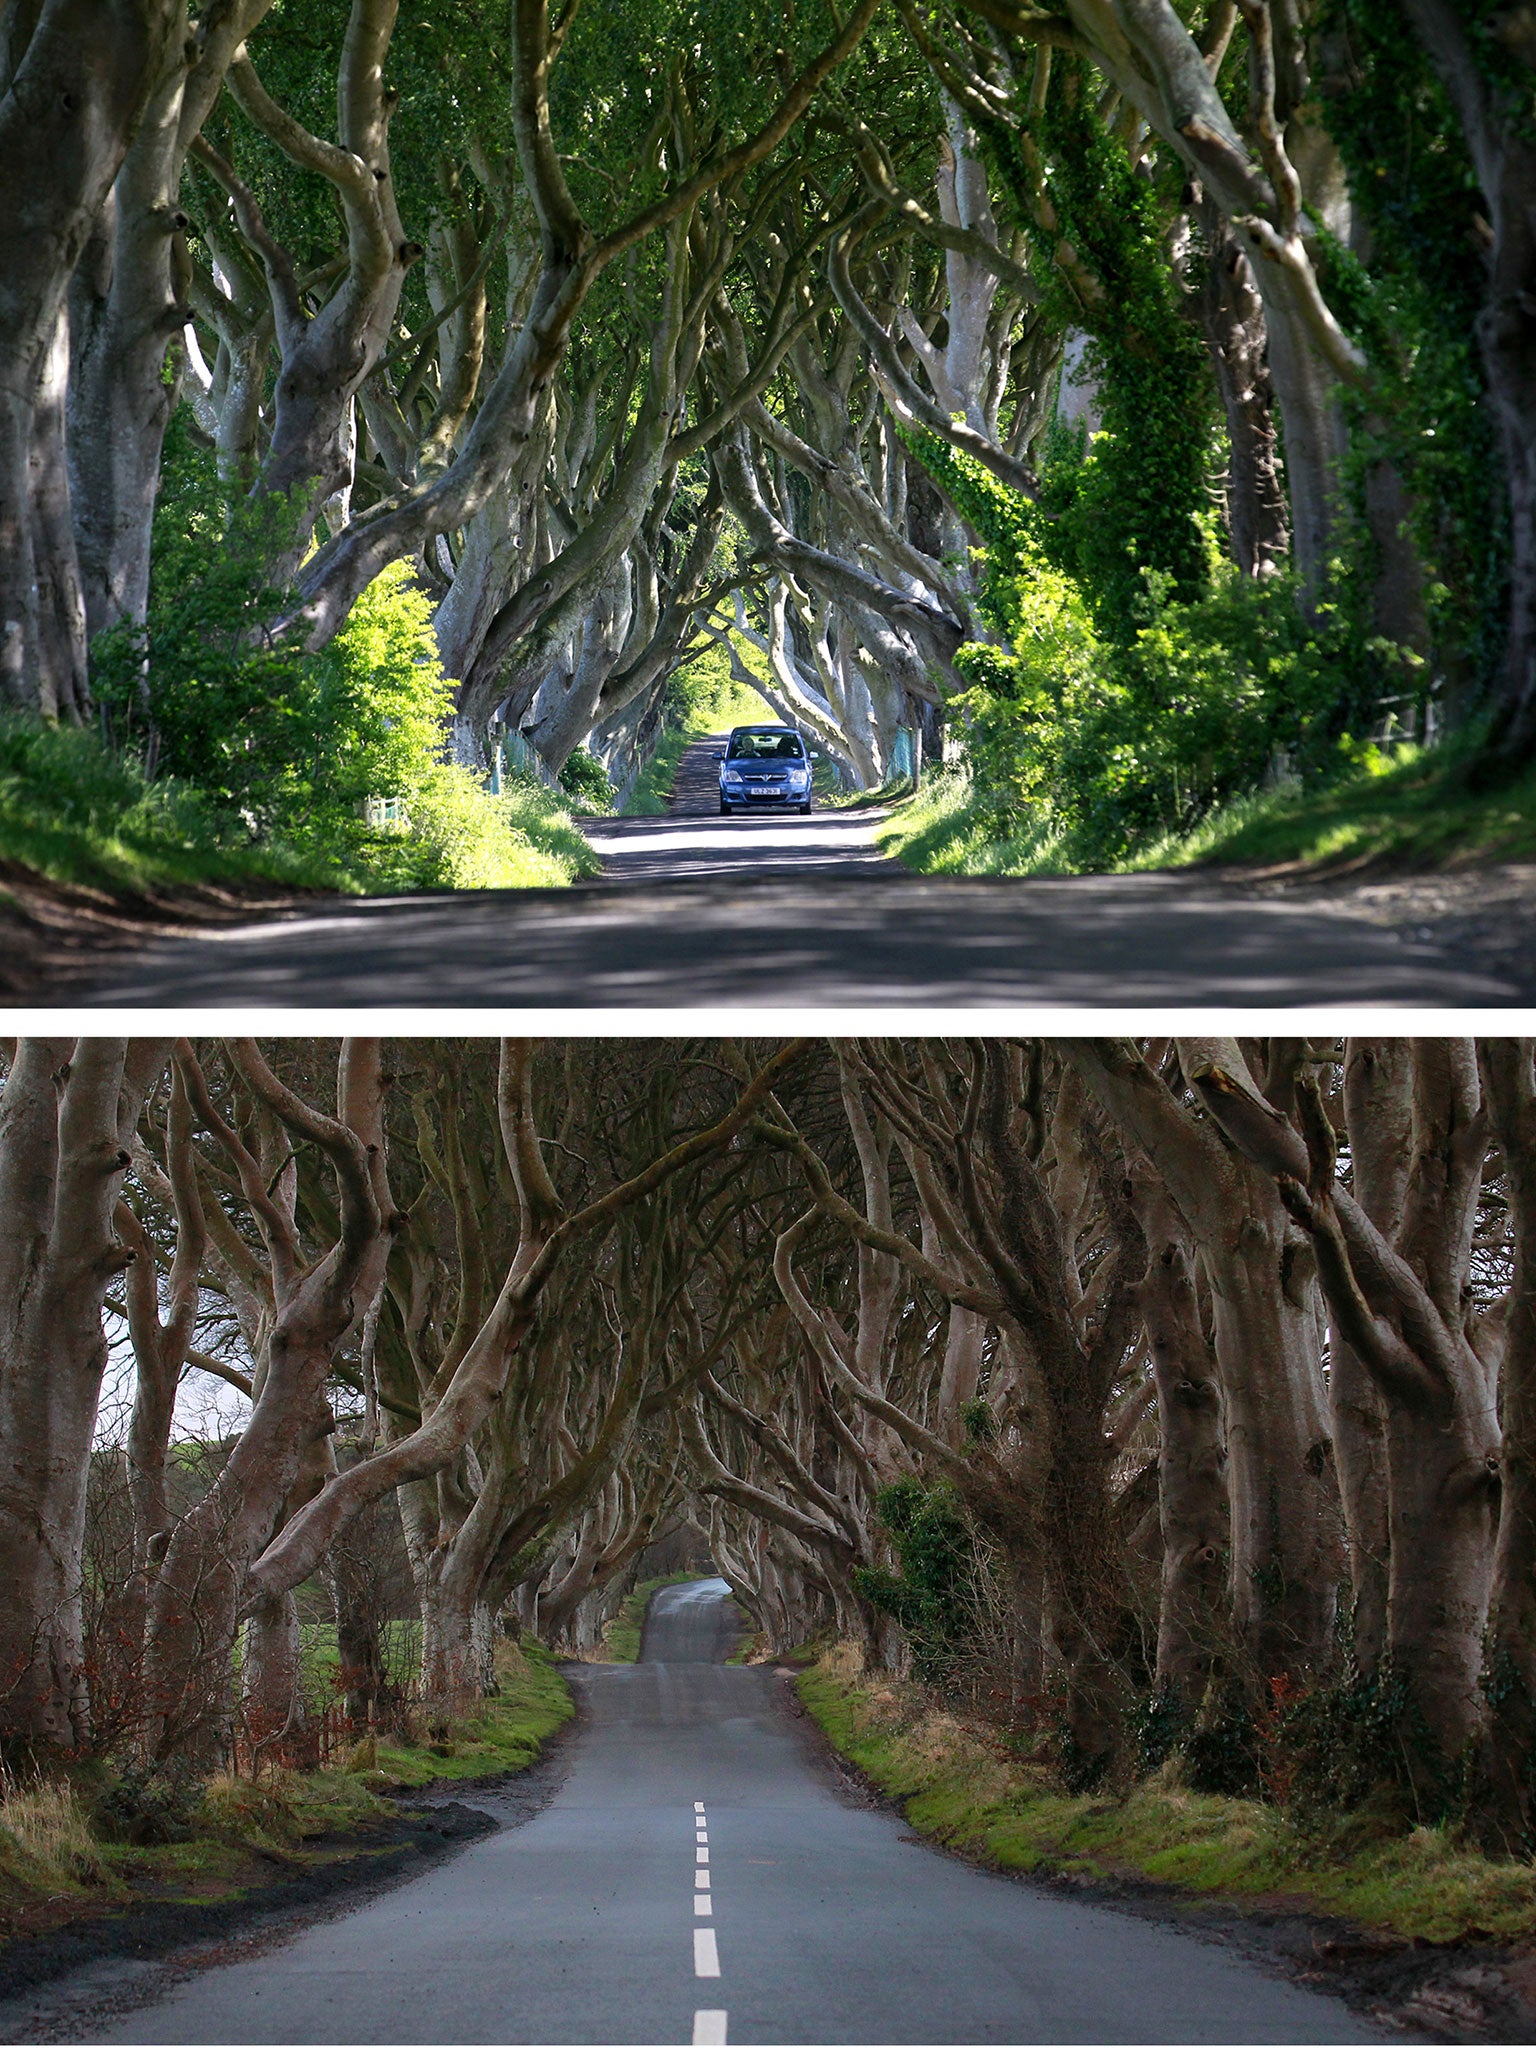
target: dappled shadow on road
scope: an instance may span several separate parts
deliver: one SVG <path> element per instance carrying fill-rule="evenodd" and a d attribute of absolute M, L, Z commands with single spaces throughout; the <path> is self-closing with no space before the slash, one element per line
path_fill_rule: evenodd
<path fill-rule="evenodd" d="M 1463 969 L 1441 946 L 1411 940 L 1313 903 L 1264 899 L 1181 875 L 1084 876 L 1023 881 L 912 877 L 895 870 L 875 888 L 866 876 L 681 882 L 647 891 L 594 884 L 575 891 L 483 892 L 349 904 L 334 911 L 162 946 L 114 972 L 85 999 L 96 1004 L 666 1007 L 745 1004 L 765 1009 L 806 1004 L 1119 1007 L 1131 1005 L 1506 1005 L 1524 1000 L 1512 981 Z"/>

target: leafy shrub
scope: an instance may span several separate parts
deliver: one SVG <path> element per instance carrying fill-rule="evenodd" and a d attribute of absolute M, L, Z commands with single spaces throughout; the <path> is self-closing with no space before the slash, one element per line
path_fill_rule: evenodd
<path fill-rule="evenodd" d="M 1188 1712 L 1178 1693 L 1170 1686 L 1163 1685 L 1140 1697 L 1133 1706 L 1128 1721 L 1137 1760 L 1143 1773 L 1155 1771 L 1173 1754 L 1187 1728 Z"/>
<path fill-rule="evenodd" d="M 1353 1670 L 1334 1682 L 1305 1691 L 1279 1690 L 1267 1731 L 1266 1782 L 1272 1796 L 1306 1820 L 1371 1806 L 1380 1814 L 1394 1808 L 1403 1826 L 1446 1819 L 1458 1803 L 1454 1761 L 1439 1755 L 1405 1677 L 1387 1659 L 1369 1676 Z"/>
<path fill-rule="evenodd" d="M 584 748 L 577 748 L 572 753 L 561 770 L 558 778 L 561 788 L 588 807 L 606 810 L 612 807 L 613 790 L 606 770 L 602 763 Z"/>
<path fill-rule="evenodd" d="M 1084 585 L 1062 565 L 1048 515 L 1008 491 L 970 458 L 919 435 L 913 444 L 988 543 L 978 607 L 997 640 L 963 645 L 953 664 L 969 687 L 952 701 L 965 720 L 965 753 L 978 810 L 995 839 L 1050 833 L 1063 866 L 1111 866 L 1161 836 L 1188 833 L 1210 810 L 1280 772 L 1320 781 L 1362 765 L 1388 765 L 1386 757 L 1352 736 L 1368 725 L 1385 687 L 1417 661 L 1405 650 L 1359 633 L 1348 578 L 1308 616 L 1292 578 L 1247 579 L 1231 565 L 1213 565 L 1205 594 L 1179 600 L 1169 574 L 1143 566 L 1134 623 L 1111 637 L 1100 629 Z"/>
<path fill-rule="evenodd" d="M 93 1817 L 99 1830 L 110 1839 L 143 1847 L 187 1839 L 192 1831 L 192 1819 L 201 1797 L 201 1782 L 185 1771 L 169 1773 L 134 1764 L 121 1767 L 94 1796 Z"/>
<path fill-rule="evenodd" d="M 900 1573 L 861 1567 L 854 1573 L 856 1588 L 875 1608 L 892 1616 L 906 1635 L 919 1677 L 941 1678 L 978 1629 L 976 1546 L 954 1487 L 945 1482 L 927 1488 L 917 1479 L 909 1476 L 882 1489 L 875 1499 L 878 1522 L 891 1538 L 901 1566 Z"/>
<path fill-rule="evenodd" d="M 562 886 L 581 875 L 595 873 L 600 863 L 555 796 L 538 781 L 511 780 L 498 798 L 489 793 L 472 770 L 441 762 L 409 799 L 409 828 L 404 838 L 379 843 L 374 854 L 379 874 L 392 851 L 395 864 L 389 870 L 394 886 L 476 888 Z"/>
<path fill-rule="evenodd" d="M 219 479 L 212 450 L 198 443 L 187 408 L 177 408 L 168 430 L 153 525 L 149 608 L 143 628 L 124 623 L 97 637 L 92 649 L 92 687 L 114 745 L 140 760 L 151 779 L 167 774 L 199 787 L 212 809 L 229 821 L 243 820 L 253 838 L 270 836 L 304 766 L 324 750 L 327 723 L 316 677 L 295 635 L 278 631 L 284 596 L 268 580 L 265 567 L 292 535 L 297 507 L 277 495 L 245 499 Z"/>
<path fill-rule="evenodd" d="M 247 500 L 228 490 L 180 411 L 168 436 L 164 480 L 156 510 L 150 606 L 144 629 L 119 628 L 99 637 L 93 649 L 93 679 L 108 729 L 121 753 L 116 801 L 171 779 L 188 820 L 207 839 L 279 845 L 373 889 L 560 885 L 597 865 L 556 797 L 522 784 L 493 798 L 475 774 L 446 758 L 454 691 L 438 656 L 429 602 L 404 562 L 387 567 L 358 597 L 340 631 L 322 652 L 310 656 L 280 623 L 287 598 L 269 586 L 263 571 L 293 527 L 294 506 L 279 499 Z M 370 799 L 398 799 L 404 829 L 384 829 L 368 820 Z"/>

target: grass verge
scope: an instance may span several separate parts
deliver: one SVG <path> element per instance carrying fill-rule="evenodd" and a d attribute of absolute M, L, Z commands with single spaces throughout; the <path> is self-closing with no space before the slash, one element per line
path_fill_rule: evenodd
<path fill-rule="evenodd" d="M 574 1701 L 547 1648 L 530 1636 L 517 1648 L 508 1642 L 498 1643 L 496 1657 L 500 1694 L 485 1701 L 444 1740 L 412 1744 L 378 1743 L 374 1771 L 364 1773 L 364 1783 L 409 1789 L 440 1780 L 476 1779 L 524 1769 L 538 1758 L 543 1743 L 574 1715 Z"/>
<path fill-rule="evenodd" d="M 434 783 L 414 800 L 409 831 L 366 830 L 358 819 L 335 843 L 246 842 L 212 815 L 195 790 L 171 782 L 148 783 L 134 763 L 107 750 L 92 732 L 50 727 L 20 714 L 0 714 L 0 864 L 49 882 L 125 900 L 210 887 L 241 892 L 278 887 L 368 894 L 423 887 L 560 887 L 601 867 L 561 797 L 529 778 L 513 779 L 493 798 L 467 770 L 442 766 Z"/>
<path fill-rule="evenodd" d="M 1380 773 L 1363 772 L 1320 791 L 1283 788 L 1239 799 L 1211 814 L 1190 832 L 1148 841 L 1113 866 L 1122 873 L 1208 864 L 1304 867 L 1325 872 L 1367 867 L 1437 868 L 1536 858 L 1536 771 L 1493 793 L 1466 788 L 1460 758 L 1448 752 L 1407 754 Z M 1077 872 L 1063 832 L 1043 827 L 1000 840 L 990 835 L 965 772 L 952 770 L 930 777 L 915 797 L 896 804 L 878 831 L 879 844 L 917 872 L 1012 875 Z"/>
<path fill-rule="evenodd" d="M 83 1768 L 68 1779 L 0 1783 L 0 1939 L 34 1938 L 77 1922 L 146 1908 L 261 1904 L 265 1892 L 343 1865 L 366 1877 L 371 1864 L 397 1856 L 410 1831 L 389 1794 L 447 1780 L 481 1780 L 525 1770 L 575 1709 L 568 1689 L 543 1646 L 497 1646 L 499 1691 L 439 1743 L 360 1742 L 345 1767 L 305 1773 L 276 1769 L 255 1780 L 220 1774 L 196 1786 L 156 1785 L 149 1793 L 135 1776 Z"/>
<path fill-rule="evenodd" d="M 997 1732 L 965 1724 L 921 1688 L 865 1672 L 856 1647 L 842 1643 L 826 1649 L 795 1680 L 801 1700 L 838 1750 L 902 1807 L 912 1827 L 997 1869 L 1109 1879 L 1140 1877 L 1240 1906 L 1272 1907 L 1276 1900 L 1436 1944 L 1462 1940 L 1530 1941 L 1536 1934 L 1536 1872 L 1530 1865 L 1489 1861 L 1438 1827 L 1372 1839 L 1361 1816 L 1346 1817 L 1330 1834 L 1306 1834 L 1277 1809 L 1257 1802 L 1190 1793 L 1156 1777 L 1119 1796 L 1069 1796 L 1042 1766 L 1013 1757 Z"/>

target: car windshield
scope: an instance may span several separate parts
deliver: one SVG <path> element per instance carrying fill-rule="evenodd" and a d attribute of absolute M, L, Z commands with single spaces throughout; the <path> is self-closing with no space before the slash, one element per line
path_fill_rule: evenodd
<path fill-rule="evenodd" d="M 802 743 L 794 733 L 768 731 L 764 732 L 745 731 L 733 734 L 729 749 L 729 758 L 750 760 L 771 759 L 799 759 L 803 757 Z"/>

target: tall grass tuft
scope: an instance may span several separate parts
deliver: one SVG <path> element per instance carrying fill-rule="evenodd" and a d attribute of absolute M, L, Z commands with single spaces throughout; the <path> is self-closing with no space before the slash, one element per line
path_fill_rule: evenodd
<path fill-rule="evenodd" d="M 30 1890 L 71 1891 L 112 1882 L 90 1825 L 89 1816 L 72 1785 L 42 1778 L 21 1778 L 0 1768 L 0 1873 Z"/>

